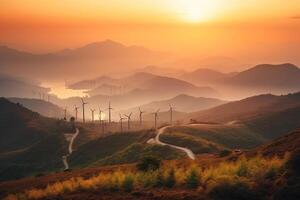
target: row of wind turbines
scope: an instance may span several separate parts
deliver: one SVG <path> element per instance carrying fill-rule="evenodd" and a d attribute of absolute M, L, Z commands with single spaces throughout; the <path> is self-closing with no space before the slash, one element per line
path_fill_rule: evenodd
<path fill-rule="evenodd" d="M 124 129 L 123 122 L 123 121 L 127 119 L 127 130 L 131 130 L 131 118 L 133 113 L 131 112 L 132 113 L 121 115 L 123 114 L 119 114 L 120 130 L 122 133 Z M 88 103 L 82 98 L 81 97 L 82 113 L 82 122 L 84 123 L 86 122 L 85 113 L 85 107 Z M 105 110 L 108 110 L 108 124 L 109 126 L 112 122 L 112 115 L 111 111 L 114 109 L 111 106 L 111 102 L 108 103 L 108 108 Z M 158 115 L 161 109 L 157 109 L 156 111 L 152 113 L 154 116 L 154 128 L 157 129 L 158 121 Z M 102 116 L 104 112 L 104 110 L 102 110 L 99 106 L 99 121 L 103 128 L 103 133 L 105 124 L 103 119 Z M 145 112 L 139 106 L 139 125 L 142 126 L 143 124 L 143 115 Z M 173 115 L 174 107 L 169 104 L 170 122 L 171 126 L 173 123 Z M 78 118 L 78 110 L 81 108 L 76 105 L 74 107 L 75 115 L 75 119 L 77 122 Z M 92 123 L 96 122 L 95 121 L 94 115 L 96 110 L 91 108 L 90 111 L 91 111 L 91 115 Z M 68 118 L 67 117 L 67 108 L 65 108 L 64 111 L 64 119 Z"/>

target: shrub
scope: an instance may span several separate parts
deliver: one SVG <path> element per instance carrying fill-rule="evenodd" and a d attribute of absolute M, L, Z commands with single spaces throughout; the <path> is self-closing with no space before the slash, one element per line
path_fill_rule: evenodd
<path fill-rule="evenodd" d="M 126 176 L 124 180 L 122 185 L 123 189 L 127 192 L 131 192 L 133 190 L 134 184 L 134 180 L 133 176 L 129 175 L 127 176 Z"/>
<path fill-rule="evenodd" d="M 274 179 L 278 173 L 278 171 L 279 169 L 275 167 L 271 166 L 267 171 L 264 176 L 264 178 L 269 179 Z"/>
<path fill-rule="evenodd" d="M 160 159 L 153 156 L 145 156 L 147 157 L 143 157 L 141 161 L 137 164 L 137 168 L 142 171 L 148 171 L 152 170 L 153 171 L 159 169 L 160 165 L 161 165 L 161 161 Z"/>
<path fill-rule="evenodd" d="M 188 188 L 196 188 L 198 187 L 200 182 L 200 178 L 198 173 L 196 169 L 194 168 L 191 170 L 190 171 L 186 178 L 186 184 Z"/>
<path fill-rule="evenodd" d="M 231 151 L 229 150 L 224 150 L 220 152 L 219 155 L 221 157 L 225 157 L 231 154 Z"/>
<path fill-rule="evenodd" d="M 223 182 L 214 187 L 209 193 L 209 195 L 212 199 L 217 200 L 257 200 L 258 198 L 255 193 L 255 192 L 251 190 L 249 186 L 246 184 L 241 182 L 231 183 L 227 182 Z"/>
<path fill-rule="evenodd" d="M 174 186 L 176 183 L 175 173 L 174 169 L 173 169 L 169 170 L 169 171 L 165 180 L 165 186 L 169 188 L 175 187 Z"/>
<path fill-rule="evenodd" d="M 164 177 L 162 172 L 160 171 L 158 171 L 155 182 L 155 185 L 153 186 L 158 187 L 163 187 L 164 183 Z"/>
<path fill-rule="evenodd" d="M 248 164 L 246 161 L 242 160 L 239 166 L 238 167 L 236 174 L 239 176 L 246 177 L 248 174 L 249 173 Z"/>

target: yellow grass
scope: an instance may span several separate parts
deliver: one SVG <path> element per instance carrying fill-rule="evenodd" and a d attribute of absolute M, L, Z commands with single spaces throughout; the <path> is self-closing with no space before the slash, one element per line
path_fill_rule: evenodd
<path fill-rule="evenodd" d="M 112 190 L 122 190 L 123 184 L 126 177 L 131 176 L 134 182 L 132 187 L 139 188 L 149 188 L 154 187 L 157 181 L 159 174 L 161 174 L 164 180 L 172 167 L 175 171 L 176 187 L 184 187 L 186 183 L 186 179 L 191 170 L 196 170 L 199 175 L 199 181 L 202 187 L 207 188 L 212 188 L 217 184 L 221 182 L 229 182 L 233 183 L 237 181 L 242 181 L 250 184 L 262 178 L 271 172 L 277 174 L 286 162 L 287 158 L 278 158 L 276 157 L 268 159 L 259 156 L 249 159 L 242 157 L 234 162 L 223 162 L 216 166 L 214 166 L 202 170 L 200 165 L 194 164 L 190 164 L 186 166 L 177 166 L 173 163 L 164 165 L 158 171 L 144 172 L 135 172 L 123 170 L 117 170 L 113 172 L 100 173 L 96 176 L 86 179 L 80 177 L 52 184 L 42 189 L 33 189 L 27 190 L 22 193 L 7 196 L 5 200 L 16 200 L 23 199 L 27 200 L 42 199 L 48 197 L 52 197 L 69 193 L 79 190 L 91 190 L 95 189 Z"/>

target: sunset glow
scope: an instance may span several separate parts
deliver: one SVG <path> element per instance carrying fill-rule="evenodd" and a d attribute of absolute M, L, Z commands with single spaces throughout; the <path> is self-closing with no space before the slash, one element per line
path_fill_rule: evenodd
<path fill-rule="evenodd" d="M 38 1 L 32 0 L 25 1 L 9 0 L 0 0 L 0 45 L 7 45 L 22 50 L 38 53 L 46 53 L 60 50 L 66 48 L 76 48 L 92 42 L 110 39 L 128 45 L 137 45 L 146 47 L 154 50 L 173 53 L 183 56 L 218 56 L 239 57 L 244 60 L 256 58 L 254 63 L 265 62 L 274 58 L 280 63 L 287 55 L 291 61 L 299 62 L 294 59 L 296 54 L 295 48 L 300 45 L 300 24 L 299 15 L 300 5 L 299 1 L 290 1 L 283 3 L 279 0 L 254 1 L 250 0 L 241 1 L 231 0 L 123 0 L 102 1 L 90 0 L 85 1 L 75 0 L 67 0 L 63 1 L 53 0 Z M 287 51 L 280 51 L 276 49 L 286 49 Z"/>
<path fill-rule="evenodd" d="M 200 0 L 189 0 L 187 1 L 181 0 L 174 2 L 176 8 L 178 11 L 179 15 L 183 20 L 187 22 L 194 23 L 205 22 L 213 19 L 219 17 L 218 15 L 218 11 L 222 10 L 221 9 L 220 7 L 221 3 L 214 0 L 210 1 Z"/>

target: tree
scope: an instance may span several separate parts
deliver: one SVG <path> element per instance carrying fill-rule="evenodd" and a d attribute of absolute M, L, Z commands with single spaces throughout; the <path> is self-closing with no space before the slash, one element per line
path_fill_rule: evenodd
<path fill-rule="evenodd" d="M 159 158 L 152 156 L 146 156 L 141 159 L 141 160 L 137 165 L 138 170 L 144 171 L 148 171 L 152 170 L 153 171 L 159 169 L 159 168 L 161 164 L 161 160 Z"/>
<path fill-rule="evenodd" d="M 196 188 L 198 187 L 200 182 L 200 178 L 198 173 L 196 169 L 192 169 L 187 176 L 186 181 L 187 187 L 190 188 Z"/>
<path fill-rule="evenodd" d="M 169 188 L 175 187 L 174 186 L 176 183 L 175 173 L 174 169 L 173 169 L 169 170 L 169 171 L 165 181 L 165 186 Z"/>
<path fill-rule="evenodd" d="M 70 120 L 72 130 L 75 131 L 75 118 L 73 117 L 71 117 Z"/>

